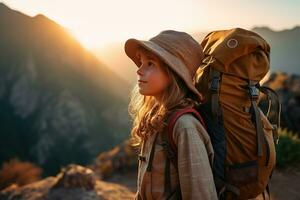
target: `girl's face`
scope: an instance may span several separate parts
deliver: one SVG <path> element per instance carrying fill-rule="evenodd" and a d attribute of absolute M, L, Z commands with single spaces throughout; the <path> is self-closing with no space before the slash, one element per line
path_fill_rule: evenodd
<path fill-rule="evenodd" d="M 164 70 L 163 67 L 165 67 L 158 57 L 156 55 L 149 53 L 145 51 L 137 51 L 137 57 L 139 58 L 141 65 L 140 65 L 138 70 L 137 71 L 137 75 L 139 90 L 140 93 L 144 95 L 153 96 L 158 100 L 159 100 L 163 91 L 167 88 L 170 83 L 170 79 Z"/>

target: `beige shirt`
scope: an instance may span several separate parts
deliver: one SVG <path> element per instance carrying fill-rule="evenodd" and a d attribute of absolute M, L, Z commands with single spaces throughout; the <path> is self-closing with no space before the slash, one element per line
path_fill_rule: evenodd
<path fill-rule="evenodd" d="M 171 174 L 171 188 L 175 189 L 176 185 L 180 182 L 181 192 L 183 200 L 217 200 L 217 195 L 214 183 L 212 171 L 211 167 L 213 163 L 214 154 L 211 142 L 208 134 L 199 121 L 191 114 L 187 113 L 179 117 L 175 124 L 173 131 L 173 139 L 178 149 L 178 172 L 171 162 L 170 166 Z M 164 182 L 164 171 L 166 156 L 160 143 L 162 141 L 160 137 L 157 138 L 155 145 L 155 151 L 153 160 L 151 173 L 146 171 L 151 149 L 155 136 L 155 134 L 148 138 L 148 139 L 142 146 L 140 154 L 147 159 L 144 161 L 139 161 L 136 199 L 143 200 L 163 200 Z"/>

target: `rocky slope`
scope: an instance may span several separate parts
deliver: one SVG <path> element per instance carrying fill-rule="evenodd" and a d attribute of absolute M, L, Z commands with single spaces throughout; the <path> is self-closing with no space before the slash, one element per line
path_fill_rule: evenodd
<path fill-rule="evenodd" d="M 0 200 L 69 200 L 118 200 L 122 199 L 126 200 L 133 199 L 134 193 L 124 186 L 99 180 L 92 170 L 78 165 L 69 165 L 60 172 L 57 176 L 53 177 L 49 177 L 40 181 L 20 187 L 16 185 L 12 185 L 4 190 L 0 191 Z"/>

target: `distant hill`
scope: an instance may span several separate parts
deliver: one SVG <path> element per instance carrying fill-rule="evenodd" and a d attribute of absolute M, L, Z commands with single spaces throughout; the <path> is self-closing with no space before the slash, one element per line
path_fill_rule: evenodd
<path fill-rule="evenodd" d="M 268 41 L 271 46 L 271 72 L 280 71 L 289 73 L 300 74 L 300 65 L 299 67 L 300 60 L 299 56 L 300 48 L 300 27 L 296 27 L 289 30 L 278 31 L 274 31 L 267 27 L 256 27 L 252 29 L 255 33 L 256 32 L 262 36 Z M 136 67 L 134 63 L 127 57 L 124 51 L 124 43 L 116 43 L 109 45 L 104 48 L 96 48 L 92 50 L 95 55 L 109 66 L 117 73 L 132 84 L 136 83 Z M 189 33 L 199 42 L 201 42 L 208 32 L 196 32 L 194 33 Z"/>
<path fill-rule="evenodd" d="M 271 46 L 271 69 L 274 71 L 279 71 L 286 72 L 292 74 L 300 74 L 300 25 L 291 29 L 279 31 L 274 31 L 267 27 L 259 27 L 253 28 L 253 31 L 259 34 L 267 40 Z"/>
<path fill-rule="evenodd" d="M 42 15 L 31 17 L 9 8 L 0 2 L 0 138 L 0 163 L 14 157 L 18 157 L 22 160 L 28 160 L 36 163 L 45 170 L 45 175 L 58 173 L 60 167 L 72 162 L 83 164 L 90 162 L 99 152 L 109 149 L 127 138 L 130 130 L 127 109 L 130 85 L 123 79 L 81 46 L 65 29 L 53 21 Z"/>

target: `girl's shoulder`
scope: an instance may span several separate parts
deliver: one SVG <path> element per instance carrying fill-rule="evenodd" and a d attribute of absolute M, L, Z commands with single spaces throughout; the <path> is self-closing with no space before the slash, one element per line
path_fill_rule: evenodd
<path fill-rule="evenodd" d="M 209 136 L 204 127 L 198 119 L 191 113 L 185 113 L 178 118 L 174 125 L 172 134 L 175 141 L 177 140 L 179 135 L 186 134 L 198 134 L 204 140 L 208 140 L 209 138 Z"/>
<path fill-rule="evenodd" d="M 199 128 L 204 129 L 204 128 L 199 120 L 191 113 L 185 113 L 179 117 L 175 123 L 174 128 L 173 130 L 178 129 L 183 129 L 194 128 L 198 129 Z"/>
<path fill-rule="evenodd" d="M 201 143 L 197 142 L 199 137 L 202 140 L 202 144 L 205 146 L 211 162 L 213 161 L 214 150 L 213 149 L 210 137 L 204 126 L 201 123 L 192 113 L 186 113 L 179 117 L 175 123 L 172 134 L 175 145 L 177 145 L 180 140 L 184 143 L 189 144 L 193 144 L 200 145 Z M 183 141 L 184 140 L 189 140 L 187 141 Z"/>

